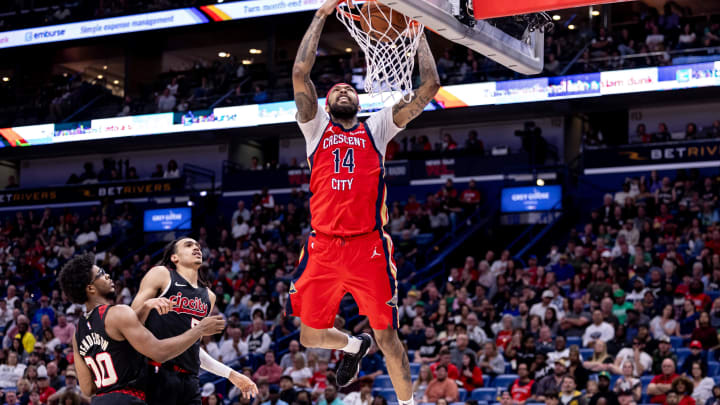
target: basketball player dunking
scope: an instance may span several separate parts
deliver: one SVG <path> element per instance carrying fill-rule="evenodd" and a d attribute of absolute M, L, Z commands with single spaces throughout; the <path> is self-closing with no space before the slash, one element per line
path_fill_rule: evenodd
<path fill-rule="evenodd" d="M 215 295 L 207 287 L 199 285 L 198 271 L 203 261 L 199 243 L 191 238 L 180 238 L 168 244 L 165 248 L 161 265 L 154 267 L 147 272 L 142 281 L 138 292 L 132 304 L 140 319 L 156 337 L 161 338 L 176 336 L 192 328 L 210 314 L 215 302 Z M 201 396 L 198 374 L 200 368 L 214 374 L 228 379 L 248 397 L 257 394 L 257 387 L 250 379 L 209 356 L 201 347 L 198 340 L 193 346 L 178 356 L 164 363 L 150 361 L 149 372 L 148 405 L 201 405 Z M 158 301 L 156 297 L 165 298 L 169 300 Z"/>
<path fill-rule="evenodd" d="M 338 0 L 327 0 L 318 10 L 300 45 L 292 73 L 298 122 L 306 141 L 306 150 L 311 171 L 310 186 L 310 205 L 312 233 L 303 250 L 296 277 L 290 288 L 291 307 L 288 311 L 301 318 L 301 343 L 307 347 L 342 349 L 345 353 L 338 365 L 337 384 L 347 386 L 358 373 L 360 362 L 372 344 L 372 338 L 366 334 L 353 338 L 332 327 L 342 298 L 349 291 L 358 304 L 360 312 L 368 317 L 379 347 L 385 355 L 387 368 L 401 405 L 413 404 L 411 377 L 407 355 L 397 334 L 398 320 L 396 267 L 393 261 L 393 248 L 391 237 L 382 231 L 388 219 L 384 178 L 384 156 L 388 142 L 412 120 L 418 116 L 433 98 L 440 86 L 434 58 L 423 33 L 417 53 L 422 83 L 410 102 L 402 102 L 373 114 L 362 124 L 356 118 L 360 109 L 358 95 L 351 85 L 340 83 L 329 90 L 325 109 L 318 108 L 318 95 L 309 75 L 315 61 L 319 40 L 325 21 L 335 10 Z"/>
<path fill-rule="evenodd" d="M 112 305 L 115 292 L 114 285 L 105 271 L 94 265 L 94 255 L 86 254 L 71 259 L 59 273 L 59 282 L 63 291 L 72 301 L 85 306 L 86 314 L 80 321 L 72 342 L 75 365 L 81 389 L 85 395 L 93 396 L 92 405 L 145 404 L 144 355 L 161 362 L 173 358 L 186 350 L 204 335 L 213 335 L 222 332 L 226 322 L 220 317 L 207 317 L 200 322 L 197 327 L 173 338 L 158 340 L 141 323 L 132 309 L 125 305 Z"/>

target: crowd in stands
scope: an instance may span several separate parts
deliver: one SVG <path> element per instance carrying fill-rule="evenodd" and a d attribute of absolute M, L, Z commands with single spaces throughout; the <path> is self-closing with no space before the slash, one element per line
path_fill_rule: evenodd
<path fill-rule="evenodd" d="M 634 136 L 631 136 L 631 142 L 640 143 L 644 143 L 665 142 L 673 140 L 692 140 L 708 138 L 715 138 L 720 137 L 720 120 L 714 120 L 711 125 L 700 127 L 694 123 L 688 123 L 683 131 L 672 132 L 666 123 L 662 123 L 658 124 L 657 132 L 652 133 L 648 132 L 646 125 L 642 123 L 637 125 Z"/>
<path fill-rule="evenodd" d="M 482 257 L 469 256 L 462 267 L 453 268 L 446 281 L 408 292 L 400 309 L 403 336 L 421 367 L 415 393 L 433 403 L 442 397 L 451 402 L 471 398 L 516 405 L 531 402 L 574 404 L 715 404 L 720 398 L 720 374 L 718 330 L 720 323 L 720 191 L 717 179 L 700 177 L 696 172 L 679 171 L 674 180 L 651 173 L 649 177 L 628 178 L 621 191 L 605 195 L 601 208 L 592 211 L 590 219 L 581 229 L 572 229 L 565 243 L 553 245 L 547 254 L 529 256 L 526 263 L 504 251 L 498 259 L 491 250 Z M 481 390 L 477 387 L 497 387 L 499 396 Z M 443 383 L 446 378 L 455 379 L 457 384 Z"/>
<path fill-rule="evenodd" d="M 173 159 L 169 160 L 166 167 L 158 163 L 152 173 L 138 173 L 137 169 L 131 165 L 128 160 L 123 161 L 107 158 L 102 161 L 102 168 L 96 172 L 93 162 L 85 162 L 83 165 L 83 170 L 79 175 L 75 173 L 71 174 L 67 182 L 68 185 L 79 184 L 88 184 L 117 181 L 162 178 L 170 179 L 175 178 L 180 178 L 182 174 L 177 162 Z M 14 188 L 9 185 L 8 188 Z"/>
<path fill-rule="evenodd" d="M 687 123 L 684 128 L 671 128 L 667 123 L 663 122 L 659 123 L 655 132 L 650 132 L 645 123 L 638 123 L 634 130 L 634 133 L 630 133 L 626 142 L 621 142 L 624 144 L 645 144 L 676 141 L 714 139 L 720 137 L 720 120 L 716 120 L 706 125 L 698 125 L 693 122 Z M 594 147 L 602 147 L 607 144 L 607 140 L 602 132 L 588 124 L 587 129 L 583 135 L 583 141 L 585 146 Z"/>

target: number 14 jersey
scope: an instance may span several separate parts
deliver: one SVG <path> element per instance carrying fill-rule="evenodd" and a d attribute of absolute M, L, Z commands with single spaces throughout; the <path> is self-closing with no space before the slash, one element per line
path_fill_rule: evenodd
<path fill-rule="evenodd" d="M 316 116 L 308 122 L 299 124 L 305 138 L 308 161 L 311 170 L 310 185 L 310 202 L 311 224 L 313 230 L 328 235 L 349 237 L 381 230 L 388 220 L 388 214 L 385 202 L 386 196 L 384 158 L 388 142 L 401 130 L 393 122 L 392 108 L 386 108 L 373 114 L 363 123 L 358 123 L 355 127 L 347 129 L 332 121 L 326 111 L 319 107 Z"/>
<path fill-rule="evenodd" d="M 76 334 L 76 340 L 79 354 L 85 361 L 92 374 L 97 390 L 97 395 L 113 392 L 134 391 L 144 392 L 144 388 L 141 377 L 145 363 L 142 356 L 132 347 L 128 341 L 116 341 L 109 337 L 105 329 L 105 318 L 112 305 L 102 305 L 93 309 L 90 314 L 79 319 Z"/>

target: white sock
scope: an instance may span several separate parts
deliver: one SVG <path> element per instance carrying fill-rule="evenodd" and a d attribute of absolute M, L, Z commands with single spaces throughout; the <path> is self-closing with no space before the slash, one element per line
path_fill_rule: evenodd
<path fill-rule="evenodd" d="M 348 336 L 348 342 L 346 346 L 340 349 L 343 351 L 347 353 L 354 354 L 358 353 L 360 349 L 362 342 L 362 340 L 354 337 L 352 336 Z"/>
<path fill-rule="evenodd" d="M 414 399 L 412 395 L 410 399 L 406 401 L 400 400 L 398 398 L 399 405 L 414 405 Z"/>

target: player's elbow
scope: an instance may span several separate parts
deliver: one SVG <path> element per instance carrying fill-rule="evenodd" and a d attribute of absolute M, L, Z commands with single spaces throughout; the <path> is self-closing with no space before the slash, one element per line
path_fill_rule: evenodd
<path fill-rule="evenodd" d="M 306 68 L 304 64 L 299 63 L 295 63 L 292 70 L 292 78 L 295 80 L 303 80 L 309 73 L 309 69 Z"/>
<path fill-rule="evenodd" d="M 81 392 L 86 396 L 90 397 L 94 395 L 96 391 L 96 389 L 95 385 L 91 382 L 90 383 L 80 384 Z"/>

